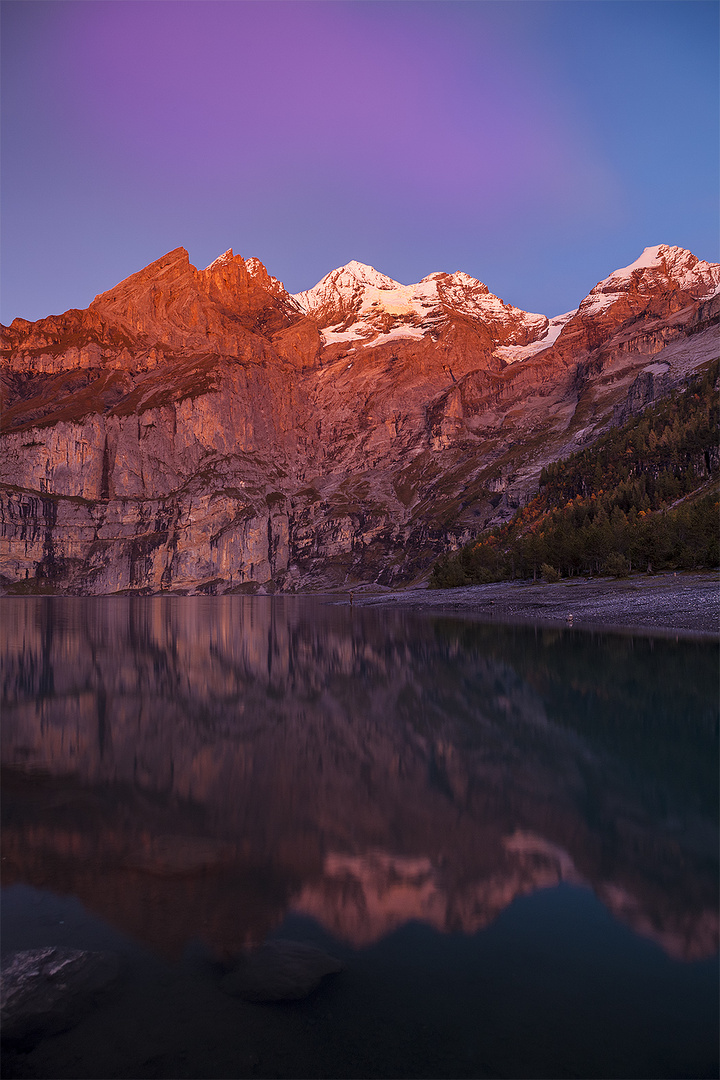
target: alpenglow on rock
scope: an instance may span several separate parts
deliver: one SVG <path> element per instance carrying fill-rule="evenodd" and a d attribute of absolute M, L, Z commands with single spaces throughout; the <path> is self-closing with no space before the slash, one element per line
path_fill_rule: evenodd
<path fill-rule="evenodd" d="M 200 272 L 179 247 L 94 299 L 89 307 L 30 323 L 19 318 L 3 330 L 2 369 L 3 400 L 0 469 L 0 585 L 7 590 L 49 588 L 72 592 L 289 590 L 376 581 L 387 584 L 421 577 L 439 552 L 457 547 L 488 525 L 503 521 L 535 489 L 542 466 L 596 439 L 623 412 L 664 393 L 718 354 L 720 265 L 703 262 L 683 249 L 659 245 L 599 283 L 574 311 L 550 319 L 512 307 L 464 272 L 431 274 L 415 285 L 404 285 L 354 261 L 324 277 L 313 289 L 291 296 L 257 258 L 244 259 L 228 251 Z"/>

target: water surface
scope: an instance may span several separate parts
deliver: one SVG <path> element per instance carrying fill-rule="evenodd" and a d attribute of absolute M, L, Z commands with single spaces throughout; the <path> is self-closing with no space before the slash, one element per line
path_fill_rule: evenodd
<path fill-rule="evenodd" d="M 0 599 L 0 652 L 3 684 L 2 757 L 3 954 L 44 944 L 111 949 L 123 957 L 123 975 L 113 994 L 72 1029 L 8 1059 L 6 1076 L 700 1077 L 717 1075 L 718 804 L 716 644 L 496 625 L 400 611 L 348 608 L 305 598 L 215 598 Z M 245 947 L 272 936 L 319 943 L 347 966 L 303 1003 L 254 1006 L 221 993 L 219 974 Z"/>

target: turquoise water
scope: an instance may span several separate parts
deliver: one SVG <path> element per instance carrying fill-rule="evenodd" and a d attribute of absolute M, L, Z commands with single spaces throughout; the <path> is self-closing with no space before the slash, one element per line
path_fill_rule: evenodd
<path fill-rule="evenodd" d="M 356 609 L 302 597 L 1 599 L 3 954 L 53 943 L 118 952 L 124 965 L 117 986 L 71 1029 L 6 1054 L 7 1076 L 708 1077 L 717 1075 L 718 822 L 718 649 L 716 644 L 497 625 L 389 610 Z M 303 1002 L 269 1005 L 249 1004 L 223 994 L 219 978 L 248 945 L 274 936 L 318 944 L 346 965 Z"/>

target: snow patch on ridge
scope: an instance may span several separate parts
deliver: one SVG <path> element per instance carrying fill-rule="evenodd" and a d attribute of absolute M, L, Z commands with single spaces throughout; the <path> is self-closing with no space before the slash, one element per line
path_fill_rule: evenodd
<path fill-rule="evenodd" d="M 549 320 L 547 330 L 543 336 L 527 345 L 518 345 L 502 346 L 494 350 L 494 355 L 499 357 L 509 364 L 525 360 L 542 352 L 551 347 L 557 339 L 568 321 L 577 313 L 577 308 L 562 315 L 557 316 Z"/>
<path fill-rule="evenodd" d="M 404 324 L 385 332 L 376 333 L 364 323 L 356 323 L 347 329 L 343 330 L 333 327 L 321 329 L 321 336 L 325 345 L 340 343 L 356 342 L 359 344 L 376 346 L 395 339 L 422 339 L 427 331 L 421 327 Z"/>
<path fill-rule="evenodd" d="M 265 269 L 261 261 L 256 257 L 251 256 L 244 260 L 247 271 L 250 276 L 256 276 L 260 271 Z M 270 279 L 274 281 L 278 279 Z"/>

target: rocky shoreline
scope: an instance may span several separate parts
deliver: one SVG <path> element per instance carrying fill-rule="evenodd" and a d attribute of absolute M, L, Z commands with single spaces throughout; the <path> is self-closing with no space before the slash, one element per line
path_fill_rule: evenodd
<path fill-rule="evenodd" d="M 625 579 L 571 579 L 557 584 L 537 583 L 500 583 L 436 590 L 417 588 L 394 592 L 387 590 L 380 594 L 363 590 L 355 591 L 348 602 L 362 607 L 389 605 L 436 612 L 458 612 L 472 617 L 508 622 L 528 622 L 596 629 L 638 630 L 655 634 L 716 638 L 720 636 L 720 583 L 716 572 L 634 575 Z"/>

